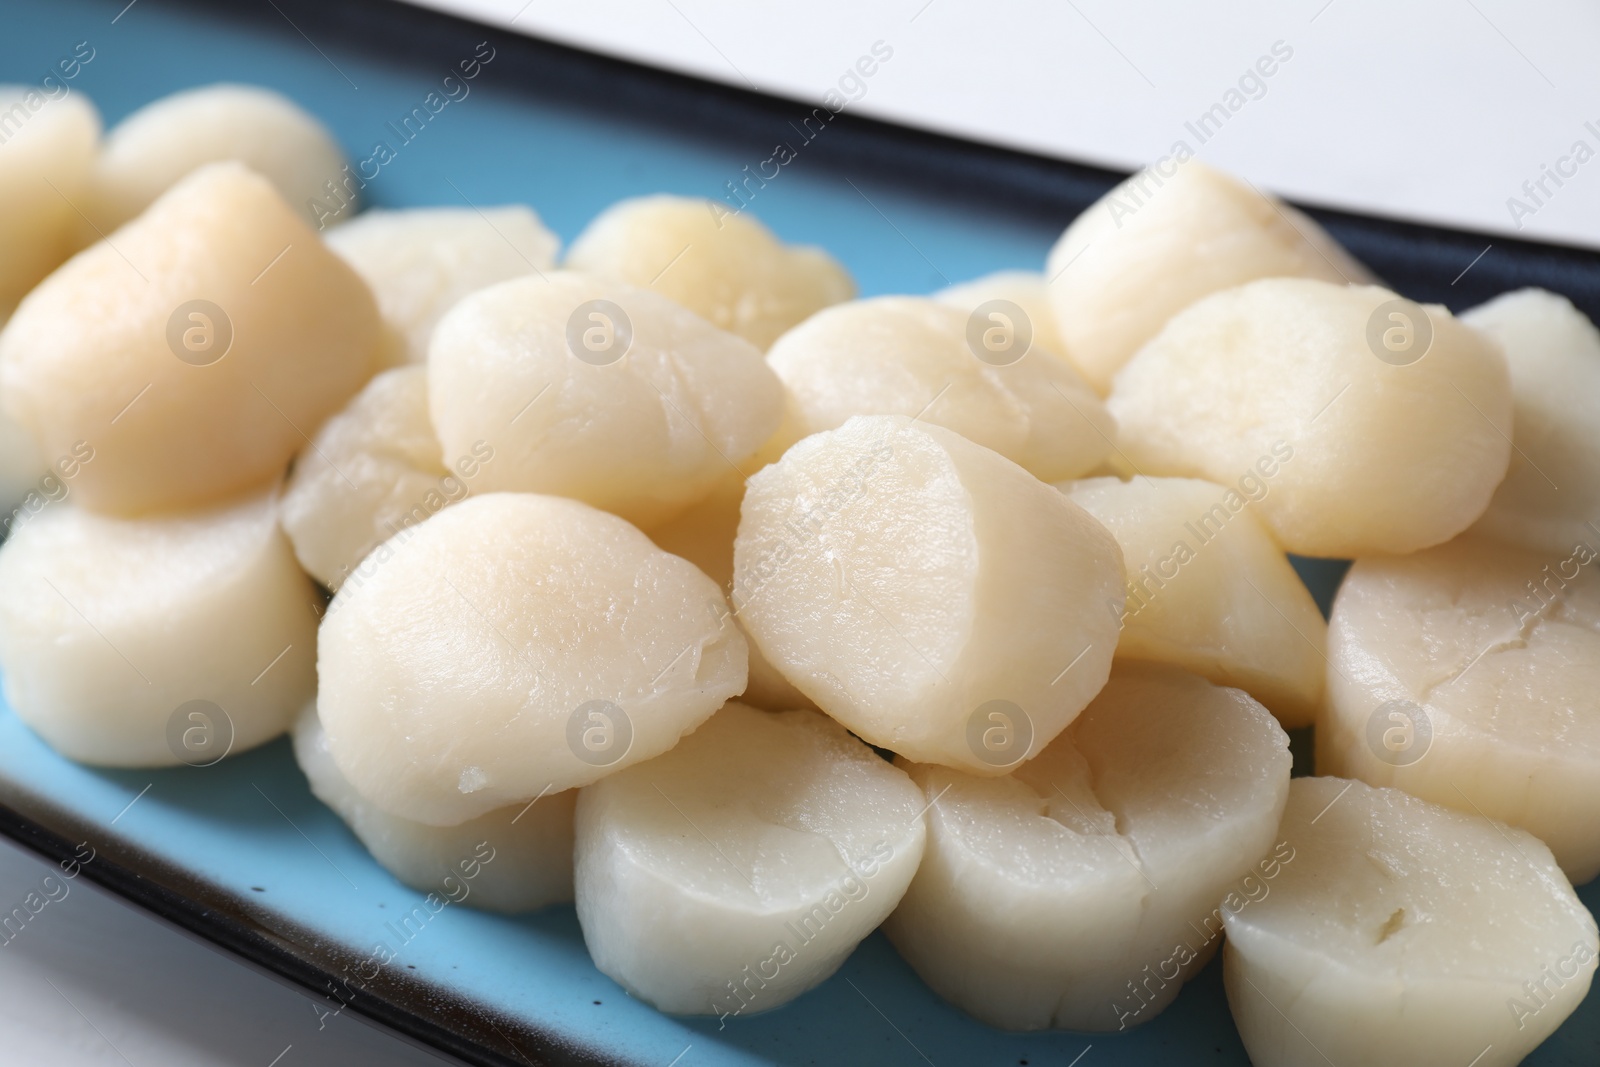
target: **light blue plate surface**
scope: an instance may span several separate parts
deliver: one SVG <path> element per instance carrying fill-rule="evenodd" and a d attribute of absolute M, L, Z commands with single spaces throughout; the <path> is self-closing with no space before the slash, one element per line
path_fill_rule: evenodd
<path fill-rule="evenodd" d="M 634 1001 L 591 966 L 570 906 L 514 920 L 449 906 L 406 941 L 391 923 L 422 902 L 377 867 L 333 815 L 312 799 L 284 741 L 206 769 L 124 773 L 87 770 L 56 757 L 6 710 L 0 710 L 0 786 L 24 815 L 53 804 L 101 843 L 121 842 L 210 886 L 208 897 L 245 912 L 311 957 L 363 959 L 381 942 L 398 953 L 385 974 L 454 995 L 417 999 L 448 1026 L 463 1002 L 616 1061 L 699 1067 L 760 1064 L 1053 1065 L 1085 1064 L 1246 1064 L 1213 964 L 1154 1022 L 1123 1035 L 1007 1035 L 976 1024 L 938 1001 L 876 934 L 824 986 L 777 1012 L 727 1022 L 674 1020 Z M 328 40 L 312 44 L 286 22 L 274 32 L 238 28 L 220 15 L 143 0 L 112 21 L 123 4 L 60 0 L 47 5 L 6 4 L 0 30 L 0 81 L 36 81 L 83 40 L 96 55 L 72 84 L 97 102 L 109 123 L 160 94 L 220 79 L 274 86 L 323 118 L 355 159 L 369 155 L 373 140 L 396 140 L 385 125 L 416 106 L 446 72 L 377 60 Z M 744 167 L 771 155 L 764 142 L 735 153 L 722 143 L 681 141 L 624 118 L 554 105 L 496 85 L 500 69 L 491 61 L 463 101 L 449 105 L 369 186 L 369 198 L 379 206 L 527 202 L 568 242 L 599 209 L 624 196 L 663 191 L 714 197 Z M 824 245 L 849 266 L 865 294 L 925 291 L 996 269 L 1038 266 L 1059 229 L 920 198 L 887 181 L 849 181 L 822 168 L 807 169 L 803 155 L 760 193 L 754 211 L 786 239 Z M 1591 1067 L 1600 1062 L 1600 993 L 1592 993 L 1577 1016 L 1527 1062 L 1542 1067 Z M 536 1054 L 480 1020 L 462 1031 L 511 1063 Z M 1582 894 L 1592 910 L 1600 906 L 1600 884 Z"/>

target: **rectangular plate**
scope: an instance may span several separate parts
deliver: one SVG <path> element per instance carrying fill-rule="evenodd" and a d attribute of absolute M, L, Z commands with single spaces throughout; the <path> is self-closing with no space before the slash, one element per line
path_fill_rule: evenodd
<path fill-rule="evenodd" d="M 280 89 L 326 121 L 355 160 L 384 140 L 395 150 L 367 191 L 379 206 L 527 202 L 567 241 L 600 209 L 624 196 L 660 191 L 712 197 L 791 141 L 798 155 L 758 192 L 751 209 L 786 239 L 824 245 L 853 271 L 864 294 L 923 292 L 1003 267 L 1036 268 L 1067 221 L 1115 182 L 1117 175 L 915 132 L 842 114 L 806 143 L 793 126 L 809 112 L 799 106 L 599 58 L 380 0 L 280 0 L 247 8 L 186 3 L 64 0 L 12 10 L 0 42 L 0 72 L 24 81 L 87 39 L 97 51 L 76 83 L 114 121 L 133 107 L 176 89 L 227 79 Z M 1155 1020 L 1124 1035 L 1006 1034 L 975 1023 L 936 999 L 875 933 L 826 984 L 784 1008 L 727 1022 L 671 1019 L 630 998 L 590 964 L 571 906 L 513 919 L 448 906 L 407 938 L 395 923 L 423 902 L 377 866 L 335 817 L 311 797 L 284 740 L 208 768 L 126 772 L 89 769 L 61 759 L 0 707 L 0 829 L 52 859 L 69 858 L 80 841 L 96 849 L 86 875 L 170 921 L 326 998 L 329 1012 L 347 1007 L 473 1064 L 678 1064 L 1069 1065 L 1093 1043 L 1093 1064 L 1246 1065 L 1213 963 Z M 1331 231 L 1405 295 L 1459 309 L 1523 284 L 1551 287 L 1600 319 L 1600 256 L 1501 239 L 1468 234 L 1319 211 Z M 465 98 L 446 106 L 407 144 L 391 129 L 486 39 L 496 52 Z M 1536 1067 L 1576 1067 L 1600 1062 L 1600 990 L 1527 1063 Z M 1302 568 L 1324 604 L 1342 568 L 1322 561 Z M 381 944 L 397 956 L 374 975 L 360 964 Z M 1581 893 L 1591 910 L 1600 910 L 1600 882 Z M 1307 736 L 1296 737 L 1297 763 L 1305 765 Z"/>

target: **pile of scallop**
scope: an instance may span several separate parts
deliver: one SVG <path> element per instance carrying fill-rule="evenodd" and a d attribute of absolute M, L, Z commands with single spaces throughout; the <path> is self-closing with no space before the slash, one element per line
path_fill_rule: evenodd
<path fill-rule="evenodd" d="M 434 893 L 473 864 L 473 904 L 512 913 L 572 899 L 596 967 L 663 1012 L 741 1017 L 779 1006 L 819 984 L 877 927 L 939 996 L 997 1028 L 1121 1031 L 1156 1017 L 1220 946 L 1233 1019 L 1255 1064 L 1516 1064 L 1579 1005 L 1597 965 L 1596 923 L 1572 890 L 1600 869 L 1600 331 L 1559 294 L 1522 289 L 1459 316 L 1397 296 L 1300 213 L 1196 162 L 1140 173 L 1069 225 L 1041 274 L 1005 272 L 929 295 L 856 299 L 849 274 L 822 250 L 784 245 L 750 216 L 704 200 L 652 195 L 610 206 L 565 251 L 528 206 L 355 211 L 355 184 L 338 148 L 316 121 L 273 93 L 218 85 L 156 101 L 107 133 L 79 95 L 32 108 L 0 154 L 0 397 L 9 536 L 0 552 L 0 668 L 14 713 L 65 757 L 105 767 L 204 766 L 288 732 L 312 789 L 401 882 Z M 1326 623 L 1287 554 L 1354 560 Z M 1292 779 L 1288 730 L 1313 725 L 1317 776 Z"/>

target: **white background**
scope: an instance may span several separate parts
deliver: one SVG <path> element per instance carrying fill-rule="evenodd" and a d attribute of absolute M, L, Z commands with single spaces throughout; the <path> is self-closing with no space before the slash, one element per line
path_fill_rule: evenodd
<path fill-rule="evenodd" d="M 1520 188 L 1559 161 L 1580 137 L 1600 154 L 1600 99 L 1600 5 L 1590 0 L 896 0 L 807 0 L 803 4 L 736 0 L 415 0 L 542 37 L 797 99 L 815 102 L 878 39 L 895 50 L 852 111 L 1064 158 L 1132 169 L 1163 154 L 1182 136 L 1208 161 L 1294 199 L 1600 248 L 1600 155 L 1591 160 L 1539 207 Z M 1204 147 L 1183 126 L 1217 102 L 1277 40 L 1294 55 Z M 1522 197 L 1536 211 L 1514 226 L 1506 200 Z"/>
<path fill-rule="evenodd" d="M 1531 180 L 1581 138 L 1599 150 L 1600 104 L 1600 5 L 1582 0 L 1231 0 L 1213 3 L 989 0 L 819 0 L 761 7 L 747 0 L 427 0 L 430 6 L 465 11 L 536 35 L 814 102 L 877 40 L 894 49 L 853 111 L 1066 158 L 1130 168 L 1164 153 L 1182 137 L 1207 160 L 1297 199 L 1600 248 L 1600 158 L 1588 162 L 1516 229 L 1505 202 Z M 0 1038 L 6 1064 L 270 1067 L 379 1063 L 399 1067 L 440 1062 L 345 1015 L 321 1031 L 308 999 L 110 899 L 81 879 L 0 953 Z M 1294 52 L 1252 99 L 1203 147 L 1183 126 L 1222 97 L 1277 40 Z M 0 844 L 0 900 L 21 899 L 47 871 L 43 863 Z"/>

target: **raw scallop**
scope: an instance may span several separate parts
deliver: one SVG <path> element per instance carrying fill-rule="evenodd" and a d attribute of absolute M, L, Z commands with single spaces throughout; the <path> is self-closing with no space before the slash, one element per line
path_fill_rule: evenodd
<path fill-rule="evenodd" d="M 24 295 L 75 251 L 89 176 L 100 132 L 100 119 L 94 107 L 79 93 L 49 100 L 36 86 L 0 85 L 0 201 L 5 207 L 0 213 L 0 324 Z"/>
<path fill-rule="evenodd" d="M 646 527 L 668 520 L 705 495 L 770 436 L 781 416 L 782 386 L 752 345 L 651 292 L 566 271 L 503 282 L 467 297 L 446 314 L 435 331 L 428 364 L 431 418 L 447 456 L 468 455 L 479 441 L 495 450 L 495 462 L 484 467 L 482 489 L 571 495 Z"/>
<path fill-rule="evenodd" d="M 578 918 L 595 965 L 638 997 L 671 1014 L 750 1015 L 783 1004 L 826 979 L 899 902 L 923 855 L 925 801 L 911 780 L 835 723 L 812 711 L 764 712 L 731 702 L 670 752 L 581 789 L 578 798 L 576 868 Z"/>
<path fill-rule="evenodd" d="M 1303 279 L 1267 279 L 1213 294 L 1180 313 L 1121 370 L 1108 406 L 1119 427 L 1119 449 L 1146 475 L 1183 475 L 1231 485 L 1274 456 L 1283 462 L 1270 493 L 1255 506 L 1280 543 L 1293 554 L 1339 557 L 1414 551 L 1449 539 L 1477 521 L 1505 473 L 1511 452 L 1512 398 L 1506 363 L 1498 347 L 1436 305 L 1421 307 L 1378 287 L 1344 286 Z"/>
<path fill-rule="evenodd" d="M 281 734 L 316 688 L 315 641 L 321 598 L 300 570 L 276 522 L 273 491 L 190 514 L 133 520 L 101 516 L 70 505 L 52 505 L 15 529 L 0 551 L 0 665 L 7 700 L 19 717 L 59 752 L 80 762 L 117 767 L 205 765 Z"/>
<path fill-rule="evenodd" d="M 1359 778 L 1373 785 L 1392 786 L 1439 804 L 1491 817 L 1529 831 L 1545 842 L 1574 883 L 1581 884 L 1600 874 L 1600 579 L 1596 575 L 1599 538 L 1592 536 L 1559 558 L 1470 536 L 1408 557 L 1369 557 L 1355 562 L 1339 590 L 1329 628 L 1328 700 L 1316 732 L 1319 772 Z"/>
<path fill-rule="evenodd" d="M 1507 357 L 1514 400 L 1514 448 L 1507 473 L 1474 529 L 1515 544 L 1564 557 L 1579 540 L 1594 543 L 1600 532 L 1593 523 L 1600 517 L 1600 331 L 1564 297 L 1539 289 L 1525 289 L 1503 295 L 1462 315 L 1460 320 L 1498 341 Z"/>
<path fill-rule="evenodd" d="M 1111 531 L 1121 546 L 1129 579 L 1118 657 L 1172 663 L 1221 684 L 1244 689 L 1274 712 L 1286 729 L 1310 725 L 1322 696 L 1327 626 L 1309 592 L 1251 508 L 1270 491 L 1271 478 L 1254 471 L 1234 489 L 1195 479 L 1137 477 L 1127 483 L 1109 477 L 1064 484 L 1060 488 Z"/>
<path fill-rule="evenodd" d="M 436 208 L 369 211 L 327 233 L 327 244 L 351 265 L 371 287 L 384 322 L 384 361 L 390 365 L 425 362 L 433 329 L 444 313 L 464 296 L 498 282 L 553 269 L 559 241 L 528 207 L 517 205 L 481 209 Z"/>
<path fill-rule="evenodd" d="M 934 293 L 933 298 L 969 314 L 992 301 L 1007 301 L 1021 309 L 1026 317 L 1033 343 L 1041 349 L 1073 366 L 1055 322 L 1047 280 L 1043 274 L 1029 271 L 1009 270 L 995 272 L 969 281 L 949 286 Z"/>
<path fill-rule="evenodd" d="M 1156 165 L 1131 176 L 1074 220 L 1051 250 L 1045 270 L 1057 326 L 1067 355 L 1097 389 L 1107 393 L 1118 370 L 1176 314 L 1206 295 L 1266 277 L 1305 277 L 1338 284 L 1370 282 L 1370 275 L 1309 218 L 1250 186 L 1193 159 Z"/>
<path fill-rule="evenodd" d="M 352 786 L 383 810 L 432 826 L 454 825 L 520 801 L 583 785 L 667 750 L 746 686 L 745 638 L 727 620 L 727 604 L 715 583 L 686 561 L 662 551 L 625 521 L 568 498 L 503 493 L 477 496 L 442 511 L 397 539 L 392 555 L 359 583 L 347 582 L 330 606 L 318 636 L 319 711 L 333 757 Z"/>
<path fill-rule="evenodd" d="M 358 208 L 361 182 L 347 168 L 342 151 L 319 121 L 283 95 L 257 86 L 222 83 L 184 90 L 159 99 L 133 112 L 109 131 L 93 170 L 87 212 L 94 225 L 89 237 L 105 236 L 141 213 L 171 187 L 202 165 L 225 161 L 239 162 L 267 179 L 307 225 L 317 229 L 353 216 Z"/>
<path fill-rule="evenodd" d="M 1226 916 L 1225 985 L 1236 1025 L 1255 1067 L 1300 1067 L 1315 1063 L 1391 1067 L 1437 1064 L 1513 1067 L 1575 1010 L 1588 989 L 1600 950 L 1594 921 L 1538 839 L 1479 816 L 1451 811 L 1395 790 L 1332 778 L 1300 778 L 1292 784 L 1280 834 L 1294 853 L 1266 897 Z"/>
<path fill-rule="evenodd" d="M 786 416 L 777 444 L 785 447 L 807 435 L 837 428 L 854 415 L 907 415 L 954 430 L 972 441 L 992 449 L 1046 481 L 1080 476 L 1095 468 L 1112 450 L 1115 427 L 1098 397 L 1072 369 L 1041 350 L 1021 347 L 1028 339 L 1006 315 L 1000 325 L 974 324 L 967 313 L 925 298 L 884 297 L 838 305 L 820 312 L 780 337 L 766 357 L 787 388 Z M 983 337 L 1001 336 L 996 352 L 985 347 Z"/>
<path fill-rule="evenodd" d="M 785 245 L 753 217 L 732 212 L 712 201 L 662 195 L 627 199 L 611 206 L 594 219 L 572 245 L 565 261 L 569 268 L 647 288 L 674 301 L 764 350 L 782 333 L 819 309 L 854 297 L 855 285 L 846 271 L 827 253 L 815 247 Z"/>
<path fill-rule="evenodd" d="M 653 529 L 650 536 L 658 546 L 693 563 L 727 591 L 732 588 L 734 543 L 740 519 L 740 508 L 745 490 L 745 479 L 736 472 L 730 472 L 707 497 L 673 520 Z M 744 703 L 773 711 L 816 707 L 813 703 L 768 662 L 754 643 L 749 642 L 748 687 L 739 699 Z M 737 626 L 739 617 L 735 614 L 730 616 Z"/>
<path fill-rule="evenodd" d="M 1106 680 L 1115 646 L 1123 596 L 1122 553 L 1107 529 L 1059 492 L 1001 456 L 948 430 L 901 416 L 857 416 L 840 428 L 806 438 L 748 481 L 735 553 L 733 598 L 742 622 L 768 660 L 819 707 L 867 741 L 915 759 L 993 775 L 1038 752 L 1080 712 Z M 991 729 L 994 713 L 1006 720 Z"/>
<path fill-rule="evenodd" d="M 573 865 L 575 789 L 504 807 L 452 827 L 435 827 L 394 816 L 371 804 L 348 783 L 333 760 L 313 702 L 304 709 L 292 729 L 295 756 L 315 795 L 345 821 L 378 862 L 407 886 L 448 897 L 454 902 L 506 913 L 522 912 L 573 899 Z"/>
<path fill-rule="evenodd" d="M 1119 664 L 1104 690 L 1078 719 L 1039 755 L 1005 778 L 981 778 L 934 766 L 905 765 L 930 804 L 928 846 L 920 870 L 885 930 L 904 957 L 935 992 L 986 1023 L 1008 1029 L 1122 1030 L 1148 1021 L 1165 1008 L 1218 947 L 1225 910 L 1269 890 L 1287 854 L 1273 846 L 1290 781 L 1289 741 L 1267 710 L 1246 695 L 1165 665 Z"/>
<path fill-rule="evenodd" d="M 47 456 L 65 455 L 81 440 L 95 449 L 96 457 L 74 480 L 84 506 L 123 515 L 195 507 L 278 479 L 295 450 L 372 375 L 378 331 L 377 311 L 364 283 L 299 220 L 267 181 L 234 162 L 205 166 L 178 184 L 113 239 L 81 252 L 29 294 L 0 335 L 0 396 L 8 413 L 32 433 Z"/>
<path fill-rule="evenodd" d="M 374 378 L 342 411 L 329 420 L 297 457 L 281 503 L 281 521 L 303 567 L 322 584 L 337 591 L 377 546 L 469 494 L 483 462 L 494 454 L 486 443 L 446 468 L 428 416 L 426 367 L 410 366 L 388 371 Z"/>

